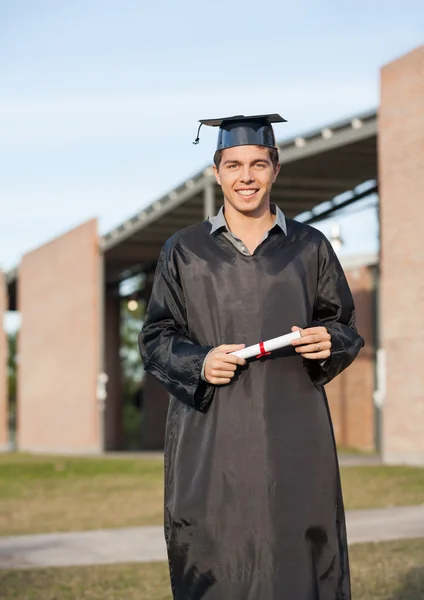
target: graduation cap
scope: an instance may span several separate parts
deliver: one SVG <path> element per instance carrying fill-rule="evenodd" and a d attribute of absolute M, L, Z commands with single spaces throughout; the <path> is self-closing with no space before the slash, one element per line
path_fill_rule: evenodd
<path fill-rule="evenodd" d="M 276 147 L 275 138 L 272 126 L 272 123 L 283 122 L 287 120 L 276 114 L 260 115 L 250 116 L 238 115 L 224 118 L 201 120 L 196 139 L 193 143 L 198 145 L 200 128 L 204 125 L 215 127 L 219 127 L 217 150 L 244 145 L 256 145 L 268 147 Z"/>

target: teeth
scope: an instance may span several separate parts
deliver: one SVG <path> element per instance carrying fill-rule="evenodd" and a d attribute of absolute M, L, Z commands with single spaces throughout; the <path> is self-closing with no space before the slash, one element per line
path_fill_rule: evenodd
<path fill-rule="evenodd" d="M 238 193 L 244 196 L 249 196 L 254 194 L 258 190 L 238 190 Z"/>

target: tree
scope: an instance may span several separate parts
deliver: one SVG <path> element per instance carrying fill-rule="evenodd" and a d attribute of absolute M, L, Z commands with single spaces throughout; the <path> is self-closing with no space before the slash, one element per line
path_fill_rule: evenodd
<path fill-rule="evenodd" d="M 144 372 L 138 346 L 138 337 L 142 326 L 145 309 L 145 302 L 139 299 L 135 301 L 137 295 L 136 290 L 132 296 L 124 297 L 121 302 L 120 318 L 120 354 L 123 383 L 123 425 L 126 450 L 136 450 L 142 448 L 142 384 Z M 133 278 L 132 284 L 137 291 L 143 284 L 141 278 Z M 129 304 L 129 297 L 133 299 Z"/>
<path fill-rule="evenodd" d="M 137 309 L 133 311 L 129 310 L 127 300 L 123 300 L 121 304 L 121 341 L 120 354 L 122 369 L 123 383 L 125 399 L 132 399 L 138 394 L 144 374 L 141 359 L 138 348 L 138 338 L 142 325 L 142 321 L 144 314 L 144 303 L 139 302 Z"/>
<path fill-rule="evenodd" d="M 17 389 L 17 348 L 18 334 L 17 332 L 7 333 L 8 343 L 8 359 L 7 368 L 8 390 L 9 421 L 9 427 L 14 432 L 16 428 L 16 411 Z"/>

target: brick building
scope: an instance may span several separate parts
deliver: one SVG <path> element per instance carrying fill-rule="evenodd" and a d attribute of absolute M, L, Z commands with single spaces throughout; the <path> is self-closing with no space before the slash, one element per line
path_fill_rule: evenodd
<path fill-rule="evenodd" d="M 283 167 L 274 187 L 273 199 L 290 218 L 305 214 L 311 223 L 377 190 L 380 198 L 381 224 L 381 253 L 379 259 L 362 257 L 344 264 L 355 297 L 359 328 L 368 343 L 355 363 L 327 387 L 336 435 L 340 444 L 368 449 L 378 445 L 386 462 L 424 464 L 424 391 L 420 369 L 424 356 L 424 330 L 419 315 L 424 298 L 424 285 L 417 275 L 424 270 L 424 249 L 415 229 L 424 219 L 424 46 L 382 68 L 381 77 L 381 103 L 378 111 L 363 114 L 278 144 Z M 120 283 L 135 273 L 144 273 L 146 282 L 141 294 L 148 299 L 152 273 L 162 244 L 175 231 L 216 213 L 218 191 L 209 167 L 103 237 L 98 237 L 96 221 L 91 221 L 25 255 L 18 269 L 0 278 L 0 311 L 6 308 L 4 289 L 8 288 L 8 307 L 22 313 L 22 326 L 19 338 L 18 447 L 23 450 L 50 452 L 96 452 L 119 447 L 122 441 L 122 382 L 119 353 Z M 167 396 L 157 383 L 146 376 L 144 383 L 144 440 L 147 448 L 161 447 Z M 7 446 L 5 369 L 6 343 L 4 334 L 0 339 L 0 447 Z M 329 201 L 332 208 L 318 216 L 316 206 Z"/>

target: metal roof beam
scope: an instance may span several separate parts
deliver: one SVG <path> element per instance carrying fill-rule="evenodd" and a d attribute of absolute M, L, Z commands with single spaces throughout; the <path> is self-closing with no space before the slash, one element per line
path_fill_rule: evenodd
<path fill-rule="evenodd" d="M 101 243 L 102 250 L 105 252 L 125 240 L 136 232 L 140 230 L 200 192 L 204 190 L 207 179 L 206 177 L 202 177 L 196 181 L 188 180 L 192 182 L 189 186 L 188 181 L 185 189 L 180 192 L 175 191 L 170 193 L 167 198 L 158 201 L 149 207 L 142 211 L 135 217 L 125 223 L 102 238 Z"/>
<path fill-rule="evenodd" d="M 375 120 L 365 123 L 359 128 L 352 127 L 334 131 L 329 128 L 322 130 L 322 136 L 309 139 L 306 137 L 301 137 L 295 138 L 291 146 L 279 146 L 280 154 L 280 163 L 285 164 L 296 160 L 300 160 L 319 153 L 324 153 L 342 146 L 355 143 L 373 136 L 377 135 L 377 120 Z"/>
<path fill-rule="evenodd" d="M 357 185 L 357 180 L 352 178 L 341 179 L 320 177 L 294 176 L 280 174 L 274 185 L 275 187 L 276 183 L 279 189 L 286 189 L 291 187 L 302 188 L 316 188 L 328 190 L 333 190 L 337 191 L 341 189 L 348 190 Z"/>
<path fill-rule="evenodd" d="M 294 198 L 298 198 L 321 201 L 331 200 L 335 193 L 329 192 L 326 190 L 306 189 L 298 188 L 299 189 L 286 188 L 282 187 L 280 191 L 281 195 L 281 202 L 283 205 L 286 198 L 289 201 Z"/>
<path fill-rule="evenodd" d="M 318 213 L 317 211 L 311 211 L 312 216 L 302 221 L 304 223 L 309 224 L 317 222 L 328 218 L 334 214 L 334 213 L 339 211 L 353 203 L 356 202 L 373 194 L 378 194 L 378 186 L 375 182 L 374 186 L 368 188 L 360 192 L 351 191 L 352 196 L 344 201 L 335 203 L 335 201 L 329 209 Z"/>

